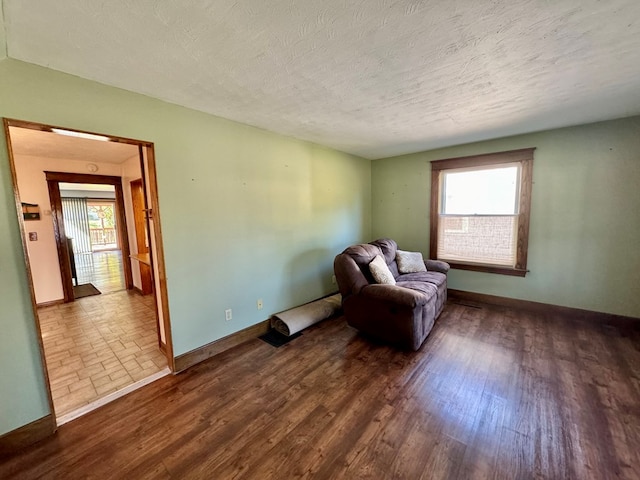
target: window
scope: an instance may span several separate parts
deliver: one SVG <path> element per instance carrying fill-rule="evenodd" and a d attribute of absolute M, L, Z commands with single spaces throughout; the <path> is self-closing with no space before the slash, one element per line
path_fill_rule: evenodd
<path fill-rule="evenodd" d="M 533 148 L 444 160 L 432 161 L 431 210 L 431 238 L 430 257 L 447 261 L 454 268 L 520 276 L 525 276 L 526 271 L 532 177 Z"/>

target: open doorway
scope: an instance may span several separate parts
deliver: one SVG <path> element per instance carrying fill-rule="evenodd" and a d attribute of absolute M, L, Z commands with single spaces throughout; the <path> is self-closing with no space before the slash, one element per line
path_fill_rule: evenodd
<path fill-rule="evenodd" d="M 105 293 L 110 293 L 124 290 L 128 287 L 125 282 L 123 248 L 120 238 L 122 229 L 119 223 L 115 189 L 114 185 L 102 184 L 59 183 L 60 196 L 65 229 L 70 255 L 70 267 L 72 275 L 74 299 Z"/>
<path fill-rule="evenodd" d="M 173 370 L 173 364 L 160 226 L 157 216 L 158 207 L 153 146 L 146 142 L 91 134 L 26 122 L 5 119 L 5 128 L 26 260 L 51 403 L 59 424 L 66 422 Z M 132 183 L 139 182 L 140 190 L 132 191 Z M 140 250 L 138 237 L 142 237 L 145 248 Z"/>

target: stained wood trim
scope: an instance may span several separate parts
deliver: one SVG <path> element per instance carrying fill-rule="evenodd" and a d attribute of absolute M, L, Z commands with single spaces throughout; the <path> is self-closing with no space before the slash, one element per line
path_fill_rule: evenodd
<path fill-rule="evenodd" d="M 518 223 L 518 241 L 516 253 L 516 261 L 515 270 L 526 271 L 527 265 L 530 216 L 532 187 L 533 179 L 533 150 L 531 150 L 531 157 L 521 161 L 520 195 Z"/>
<path fill-rule="evenodd" d="M 164 328 L 166 348 L 166 354 L 169 368 L 176 373 L 176 359 L 174 358 L 172 337 L 169 308 L 166 272 L 160 215 L 160 210 L 154 148 L 152 143 L 145 147 L 147 169 L 146 176 L 143 168 L 142 174 L 149 186 L 151 206 L 151 212 L 153 216 L 154 224 L 154 238 L 156 249 L 155 253 L 158 269 L 156 273 L 152 267 L 152 275 L 157 273 L 160 286 L 159 291 L 155 295 L 160 295 L 160 299 L 162 307 L 162 319 Z"/>
<path fill-rule="evenodd" d="M 104 136 L 108 138 L 110 142 L 130 144 L 133 145 L 141 145 L 148 146 L 153 144 L 151 142 L 143 141 L 120 136 L 110 135 L 92 132 L 66 127 L 42 124 L 28 121 L 7 118 L 5 119 L 9 126 L 13 126 L 18 127 L 47 132 L 51 132 L 54 128 L 81 133 Z"/>
<path fill-rule="evenodd" d="M 450 267 L 455 269 L 488 273 L 492 273 L 513 276 L 519 277 L 523 277 L 527 274 L 527 270 L 521 269 L 516 269 L 507 267 L 484 265 L 469 264 L 457 262 L 453 262 L 446 260 Z"/>
<path fill-rule="evenodd" d="M 122 184 L 120 176 L 85 174 L 69 172 L 44 171 L 47 180 L 60 182 L 73 183 L 100 184 L 104 184 L 116 186 Z"/>
<path fill-rule="evenodd" d="M 429 258 L 433 259 L 437 258 L 438 228 L 438 217 L 440 197 L 439 199 L 440 191 L 440 172 L 437 170 L 432 170 L 431 175 L 431 190 L 430 194 L 431 198 L 430 221 L 430 253 Z"/>
<path fill-rule="evenodd" d="M 41 326 L 38 313 L 34 287 L 33 276 L 28 253 L 26 233 L 23 217 L 22 207 L 17 180 L 17 174 L 15 166 L 15 161 L 12 148 L 9 127 L 11 124 L 9 119 L 4 118 L 3 123 L 12 181 L 17 216 L 22 243 L 23 251 L 23 258 L 27 275 L 29 288 L 32 311 L 37 335 L 38 346 L 40 354 L 42 372 L 45 384 L 45 389 L 51 414 L 55 419 L 55 412 L 43 343 Z"/>
<path fill-rule="evenodd" d="M 270 320 L 266 320 L 242 330 L 181 355 L 177 356 L 175 360 L 176 372 L 182 371 L 194 365 L 225 351 L 255 338 L 268 332 L 270 325 Z"/>
<path fill-rule="evenodd" d="M 8 456 L 55 433 L 57 426 L 54 416 L 50 414 L 37 420 L 4 434 L 0 438 L 0 457 Z"/>
<path fill-rule="evenodd" d="M 134 287 L 130 261 L 124 260 L 129 258 L 130 252 L 124 204 L 124 197 L 121 177 L 116 176 L 44 171 L 48 186 L 53 218 L 54 231 L 60 264 L 65 302 L 73 301 L 73 285 L 70 264 L 70 253 L 67 246 L 62 210 L 62 205 L 59 188 L 59 182 L 112 185 L 115 191 L 116 215 L 118 237 L 123 259 L 123 270 L 126 288 L 130 290 Z"/>
<path fill-rule="evenodd" d="M 65 304 L 74 300 L 73 283 L 70 262 L 70 254 L 63 220 L 62 205 L 58 181 L 56 180 L 49 180 L 47 177 L 47 183 L 51 207 L 55 241 L 58 255 L 62 284 L 64 300 Z"/>
<path fill-rule="evenodd" d="M 454 262 L 444 259 L 453 268 L 457 269 L 522 277 L 526 276 L 527 271 L 528 245 L 532 188 L 533 178 L 533 153 L 536 147 L 524 149 L 431 161 L 431 168 L 430 233 L 430 258 L 437 259 L 438 229 L 441 188 L 440 171 L 461 168 L 468 168 L 517 162 L 521 164 L 518 213 L 516 259 L 515 268 L 458 262 Z"/>
<path fill-rule="evenodd" d="M 440 170 L 482 166 L 505 163 L 512 163 L 524 161 L 532 157 L 535 147 L 529 148 L 484 154 L 436 160 L 430 162 L 432 170 Z"/>
<path fill-rule="evenodd" d="M 465 291 L 453 289 L 448 289 L 448 299 L 477 303 L 482 303 L 510 308 L 525 310 L 545 315 L 557 315 L 584 320 L 600 324 L 605 324 L 627 329 L 640 329 L 640 318 L 624 316 L 569 307 L 512 298 Z"/>

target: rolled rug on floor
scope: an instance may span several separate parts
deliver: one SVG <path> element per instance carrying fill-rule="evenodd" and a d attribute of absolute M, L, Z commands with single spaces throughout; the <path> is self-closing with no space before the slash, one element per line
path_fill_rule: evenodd
<path fill-rule="evenodd" d="M 338 313 L 341 308 L 341 294 L 336 294 L 306 304 L 298 307 L 275 314 L 271 318 L 271 327 L 284 335 L 289 336 L 298 332 L 312 325 L 330 317 Z"/>

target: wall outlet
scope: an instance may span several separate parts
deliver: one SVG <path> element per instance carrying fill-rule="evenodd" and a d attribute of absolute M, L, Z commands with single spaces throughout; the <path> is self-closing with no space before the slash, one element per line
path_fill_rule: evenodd
<path fill-rule="evenodd" d="M 257 310 L 262 310 L 263 308 L 263 301 L 262 299 L 258 299 L 256 303 L 257 305 Z"/>
<path fill-rule="evenodd" d="M 334 275 L 332 275 L 331 282 L 333 285 L 337 284 L 336 276 Z"/>
<path fill-rule="evenodd" d="M 226 309 L 225 312 L 225 317 L 226 321 L 228 321 L 232 320 L 232 309 Z"/>

